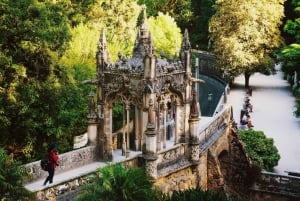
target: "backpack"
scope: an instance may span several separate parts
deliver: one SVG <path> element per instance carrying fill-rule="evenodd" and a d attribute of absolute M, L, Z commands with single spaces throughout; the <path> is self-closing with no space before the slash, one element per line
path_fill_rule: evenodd
<path fill-rule="evenodd" d="M 50 162 L 48 158 L 45 158 L 41 160 L 40 165 L 42 170 L 47 171 L 48 171 L 50 166 Z"/>

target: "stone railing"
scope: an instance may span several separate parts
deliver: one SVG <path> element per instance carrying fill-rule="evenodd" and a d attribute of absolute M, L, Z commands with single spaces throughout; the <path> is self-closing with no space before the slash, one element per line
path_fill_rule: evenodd
<path fill-rule="evenodd" d="M 270 172 L 263 172 L 265 171 L 261 172 L 261 177 L 255 183 L 252 189 L 253 190 L 257 191 L 273 193 L 278 194 L 291 196 L 300 198 L 300 177 L 286 175 L 278 174 Z"/>
<path fill-rule="evenodd" d="M 183 168 L 187 167 L 187 166 L 191 165 L 190 161 L 187 159 L 189 158 L 188 153 L 188 149 L 187 144 L 178 144 L 168 149 L 163 150 L 159 152 L 158 151 L 157 166 L 158 177 L 161 177 Z"/>
<path fill-rule="evenodd" d="M 96 161 L 96 147 L 94 146 L 88 146 L 83 148 L 82 148 L 68 152 L 67 153 L 59 154 L 59 165 L 56 169 L 56 173 L 59 173 L 65 171 L 88 164 L 94 161 Z M 35 181 L 41 178 L 45 178 L 48 174 L 49 173 L 41 169 L 40 165 L 40 161 L 41 160 L 30 163 L 29 163 L 24 166 L 29 174 L 29 176 L 26 181 L 25 183 L 27 183 Z"/>
<path fill-rule="evenodd" d="M 213 121 L 208 123 L 208 125 L 202 126 L 200 127 L 198 132 L 199 134 L 199 140 L 201 145 L 202 145 L 208 142 L 215 133 L 217 133 L 218 130 L 222 130 L 230 123 L 231 119 L 231 107 L 226 107 L 228 108 L 223 108 L 223 111 L 221 111 L 217 114 L 214 116 Z"/>
<path fill-rule="evenodd" d="M 74 176 L 72 179 L 66 180 L 62 183 L 49 187 L 50 188 L 45 188 L 36 192 L 36 201 L 50 201 L 54 200 L 61 201 L 66 201 L 75 200 L 80 190 L 80 187 L 90 182 L 90 178 L 96 176 L 96 172 L 98 170 L 94 170 L 96 171 L 87 174 L 81 174 L 77 176 Z M 126 168 L 139 166 L 140 163 L 142 163 L 142 159 L 139 155 L 135 155 L 137 156 L 127 158 L 123 160 L 116 162 L 117 163 L 122 163 Z"/>
<path fill-rule="evenodd" d="M 189 148 L 187 142 L 182 144 L 178 144 L 170 148 L 162 150 L 163 151 L 158 152 L 157 165 L 157 171 L 158 177 L 162 177 L 171 173 L 187 167 L 191 165 Z M 225 108 L 213 118 L 213 120 L 206 125 L 201 126 L 202 130 L 199 128 L 199 137 L 201 150 L 204 150 L 203 147 L 204 144 L 210 144 L 216 141 L 220 135 L 224 134 L 224 130 L 229 124 L 231 116 L 231 107 Z"/>

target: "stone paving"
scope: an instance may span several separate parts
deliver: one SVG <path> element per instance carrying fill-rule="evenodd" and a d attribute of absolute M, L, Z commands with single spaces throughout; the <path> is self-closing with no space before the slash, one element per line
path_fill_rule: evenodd
<path fill-rule="evenodd" d="M 54 182 L 50 185 L 44 186 L 43 183 L 45 179 L 46 178 L 41 178 L 40 180 L 30 183 L 26 184 L 25 187 L 29 190 L 33 192 L 45 189 L 50 187 L 76 178 L 82 176 L 87 175 L 91 173 L 96 171 L 98 169 L 105 166 L 108 163 L 102 162 L 94 162 L 87 165 L 72 169 L 72 170 L 67 171 L 57 174 L 55 174 L 53 181 Z M 114 158 L 113 163 L 125 160 L 125 156 L 122 156 L 121 150 L 118 150 L 114 152 Z M 141 152 L 136 152 L 131 150 L 130 153 L 129 157 L 134 157 L 139 154 L 141 154 Z"/>
<path fill-rule="evenodd" d="M 284 174 L 284 171 L 289 170 L 300 170 L 300 146 L 299 142 L 300 136 L 300 119 L 295 117 L 292 112 L 295 111 L 295 99 L 292 95 L 289 84 L 283 78 L 283 74 L 280 70 L 280 66 L 276 66 L 277 72 L 275 75 L 267 76 L 257 73 L 250 77 L 250 85 L 253 89 L 252 97 L 249 98 L 254 108 L 252 113 L 250 113 L 252 122 L 254 126 L 253 130 L 260 130 L 264 132 L 266 136 L 274 139 L 274 144 L 278 149 L 281 156 L 278 166 L 275 167 L 275 172 Z M 234 118 L 237 123 L 239 122 L 240 109 L 242 108 L 243 100 L 245 95 L 244 82 L 244 76 L 240 76 L 235 79 L 235 84 L 232 88 L 228 97 L 228 102 L 233 105 L 234 114 Z"/>

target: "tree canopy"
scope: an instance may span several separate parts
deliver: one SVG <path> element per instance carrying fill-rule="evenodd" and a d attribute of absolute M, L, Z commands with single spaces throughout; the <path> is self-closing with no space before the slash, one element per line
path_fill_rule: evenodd
<path fill-rule="evenodd" d="M 294 9 L 293 10 L 295 14 L 292 19 L 287 19 L 286 23 L 284 26 L 284 30 L 289 36 L 293 38 L 291 43 L 284 47 L 281 51 L 279 55 L 279 59 L 282 63 L 283 67 L 283 71 L 287 74 L 291 75 L 296 71 L 299 75 L 300 71 L 300 19 L 300 1 L 298 0 L 292 0 L 291 4 Z"/>
<path fill-rule="evenodd" d="M 214 8 L 213 7 L 215 0 L 163 0 L 164 1 L 158 0 L 138 0 L 139 4 L 145 4 L 147 7 L 147 12 L 149 16 L 156 17 L 159 13 L 168 14 L 173 18 L 174 18 L 176 22 L 180 28 L 182 32 L 186 29 L 188 29 L 190 37 L 191 45 L 195 48 L 199 48 L 203 50 L 208 50 L 208 40 L 209 42 L 208 33 L 208 22 L 214 12 Z"/>
<path fill-rule="evenodd" d="M 241 74 L 245 74 L 245 87 L 248 87 L 250 75 L 256 72 L 260 72 L 266 74 L 271 74 L 274 67 L 274 63 L 273 59 L 275 50 L 280 47 L 283 43 L 279 28 L 282 22 L 284 8 L 283 6 L 284 0 L 243 0 L 239 1 L 231 0 L 217 0 L 215 6 L 216 12 L 210 20 L 209 25 L 210 38 L 212 45 L 213 52 L 216 54 L 218 66 L 222 69 L 225 75 L 234 76 Z"/>
<path fill-rule="evenodd" d="M 283 29 L 288 43 L 285 47 L 283 47 L 278 55 L 278 58 L 282 65 L 282 69 L 285 74 L 285 77 L 292 87 L 293 93 L 296 97 L 297 103 L 296 109 L 294 113 L 298 118 L 300 115 L 300 85 L 299 81 L 300 69 L 300 0 L 290 0 L 288 5 L 290 9 L 289 10 L 288 17 Z"/>
<path fill-rule="evenodd" d="M 157 54 L 158 53 L 164 52 L 164 54 L 169 55 L 174 55 L 179 52 L 181 46 L 182 36 L 181 31 L 177 25 L 174 19 L 170 15 L 161 13 L 158 13 L 158 16 L 154 18 L 155 17 L 150 17 L 148 21 L 151 32 L 153 36 L 154 44 Z"/>

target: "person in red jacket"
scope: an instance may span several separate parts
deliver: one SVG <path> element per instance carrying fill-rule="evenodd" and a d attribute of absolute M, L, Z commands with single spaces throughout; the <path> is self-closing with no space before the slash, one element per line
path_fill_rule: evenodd
<path fill-rule="evenodd" d="M 49 175 L 48 176 L 44 182 L 44 186 L 46 185 L 49 180 L 50 185 L 51 184 L 53 183 L 53 179 L 56 166 L 57 168 L 58 163 L 57 163 L 59 158 L 57 153 L 56 150 L 56 145 L 55 143 L 51 143 L 49 146 L 48 151 L 48 155 L 50 163 L 48 170 Z"/>

